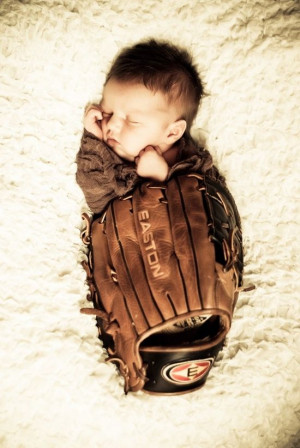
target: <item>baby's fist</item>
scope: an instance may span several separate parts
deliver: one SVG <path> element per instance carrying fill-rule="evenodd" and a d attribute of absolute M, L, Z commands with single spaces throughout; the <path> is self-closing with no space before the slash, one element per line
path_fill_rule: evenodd
<path fill-rule="evenodd" d="M 161 154 L 159 149 L 156 150 L 153 146 L 148 146 L 140 152 L 139 155 L 135 160 L 137 169 L 137 174 L 142 177 L 147 177 L 161 182 L 166 180 L 169 170 L 168 164 Z"/>
<path fill-rule="evenodd" d="M 101 110 L 97 108 L 97 106 L 92 105 L 87 108 L 85 112 L 84 121 L 84 126 L 86 130 L 94 135 L 99 139 L 101 140 L 103 139 L 103 135 L 101 127 L 102 114 Z"/>

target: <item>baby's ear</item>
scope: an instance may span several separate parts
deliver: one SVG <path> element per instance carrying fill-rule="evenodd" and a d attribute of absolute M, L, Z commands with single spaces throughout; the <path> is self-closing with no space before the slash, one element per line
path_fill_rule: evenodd
<path fill-rule="evenodd" d="M 169 143 L 174 143 L 181 138 L 184 133 L 186 129 L 187 125 L 186 121 L 182 119 L 181 119 L 174 122 L 169 126 L 168 133 L 168 137 Z"/>

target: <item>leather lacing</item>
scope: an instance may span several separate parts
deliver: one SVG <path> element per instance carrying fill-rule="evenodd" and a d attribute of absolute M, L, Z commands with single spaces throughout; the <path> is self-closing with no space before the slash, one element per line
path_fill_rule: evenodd
<path fill-rule="evenodd" d="M 238 261 L 238 253 L 234 243 L 235 239 L 234 239 L 236 232 L 240 231 L 239 230 L 237 226 L 234 229 L 230 231 L 229 235 L 230 243 L 230 247 L 228 243 L 224 238 L 222 242 L 222 243 L 225 261 L 226 261 L 226 265 L 224 267 L 224 272 L 228 272 L 231 268 L 233 268 L 236 276 L 238 279 L 238 274 L 235 266 Z"/>
<path fill-rule="evenodd" d="M 236 227 L 231 231 L 229 236 L 230 240 L 230 247 L 228 243 L 225 239 L 222 242 L 222 243 L 226 264 L 223 269 L 226 273 L 231 269 L 233 269 L 236 281 L 236 285 L 240 284 L 239 283 L 239 273 L 237 268 L 237 264 L 239 260 L 239 255 L 237 251 L 236 247 L 234 243 L 235 239 L 235 234 L 240 230 Z M 240 285 L 235 289 L 240 292 L 248 292 L 253 290 L 256 288 L 254 284 L 250 284 L 247 286 Z"/>
<path fill-rule="evenodd" d="M 130 376 L 130 372 L 128 366 L 121 358 L 114 356 L 110 356 L 104 361 L 108 362 L 117 363 L 121 374 L 124 378 L 124 391 L 127 396 L 129 391 L 137 391 L 143 388 L 144 385 L 148 378 L 146 376 L 146 365 L 143 365 L 141 369 L 138 369 L 135 363 L 133 365 L 136 375 L 137 383 L 132 386 L 132 377 Z"/>
<path fill-rule="evenodd" d="M 84 220 L 86 226 L 81 233 L 81 238 L 84 244 L 88 246 L 90 243 L 90 237 L 91 225 L 91 221 L 88 214 L 87 213 L 83 213 L 82 216 L 82 220 Z"/>
<path fill-rule="evenodd" d="M 93 315 L 102 319 L 104 322 L 109 323 L 110 319 L 110 315 L 104 311 L 98 309 L 92 308 L 81 308 L 80 311 L 83 314 L 89 315 Z"/>
<path fill-rule="evenodd" d="M 137 391 L 143 388 L 144 384 L 148 379 L 146 376 L 146 372 L 147 366 L 143 365 L 139 370 L 135 363 L 133 363 L 133 367 L 136 375 L 137 383 L 132 385 L 133 380 L 128 366 L 122 359 L 118 357 L 116 351 L 109 347 L 108 346 L 107 352 L 109 356 L 105 360 L 105 362 L 117 363 L 121 374 L 124 378 L 124 391 L 127 396 L 129 391 Z M 115 335 L 120 328 L 118 322 L 114 320 L 111 322 L 111 315 L 102 310 L 97 309 L 93 308 L 81 308 L 80 311 L 81 313 L 89 315 L 93 315 L 103 320 L 107 325 L 105 332 L 109 334 L 114 338 Z"/>

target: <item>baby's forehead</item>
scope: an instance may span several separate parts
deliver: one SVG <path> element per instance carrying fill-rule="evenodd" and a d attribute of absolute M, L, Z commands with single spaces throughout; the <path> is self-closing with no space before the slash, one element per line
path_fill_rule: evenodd
<path fill-rule="evenodd" d="M 125 107 L 130 109 L 134 112 L 145 112 L 145 110 L 154 109 L 164 112 L 166 109 L 169 110 L 181 108 L 179 102 L 174 100 L 171 95 L 168 95 L 158 89 L 154 90 L 146 86 L 140 82 L 127 82 L 111 78 L 104 86 L 102 95 L 102 99 L 100 103 L 103 107 Z"/>
<path fill-rule="evenodd" d="M 165 102 L 164 96 L 159 92 L 154 92 L 142 84 L 140 83 L 134 83 L 122 82 L 114 80 L 111 80 L 104 86 L 102 100 L 103 104 L 109 103 L 116 104 L 127 105 L 138 110 L 139 110 L 143 104 L 143 107 Z"/>

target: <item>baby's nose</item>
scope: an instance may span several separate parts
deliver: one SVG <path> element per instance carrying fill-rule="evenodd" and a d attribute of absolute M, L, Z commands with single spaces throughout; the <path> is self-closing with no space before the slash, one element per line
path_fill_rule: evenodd
<path fill-rule="evenodd" d="M 121 119 L 118 118 L 113 115 L 112 115 L 109 120 L 107 124 L 107 127 L 108 131 L 115 132 L 119 131 L 121 129 L 122 123 Z"/>

